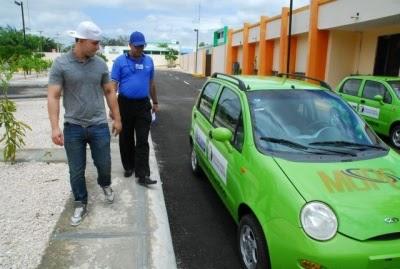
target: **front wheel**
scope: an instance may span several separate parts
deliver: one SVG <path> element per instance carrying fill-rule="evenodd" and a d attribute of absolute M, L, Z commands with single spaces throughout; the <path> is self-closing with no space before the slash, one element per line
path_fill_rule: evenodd
<path fill-rule="evenodd" d="M 400 149 L 400 124 L 396 124 L 391 130 L 390 135 L 390 140 L 392 144 L 393 145 L 398 149 Z"/>
<path fill-rule="evenodd" d="M 261 227 L 256 218 L 252 215 L 245 215 L 240 221 L 238 229 L 238 245 L 241 258 L 242 267 L 246 269 L 270 269 L 270 264 L 268 251 L 265 237 Z"/>

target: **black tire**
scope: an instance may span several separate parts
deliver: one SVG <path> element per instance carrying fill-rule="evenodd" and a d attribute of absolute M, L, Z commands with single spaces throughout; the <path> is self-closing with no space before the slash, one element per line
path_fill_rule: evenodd
<path fill-rule="evenodd" d="M 239 224 L 237 236 L 239 252 L 241 259 L 242 268 L 249 269 L 271 269 L 270 263 L 267 245 L 265 236 L 259 223 L 256 218 L 252 215 L 249 214 L 242 217 Z"/>
<path fill-rule="evenodd" d="M 391 129 L 390 134 L 390 141 L 393 146 L 398 149 L 400 149 L 400 124 L 397 124 Z"/>
<path fill-rule="evenodd" d="M 193 144 L 191 144 L 191 157 L 190 155 L 191 163 L 191 169 L 194 175 L 199 176 L 200 176 L 202 172 L 200 167 L 198 158 Z"/>

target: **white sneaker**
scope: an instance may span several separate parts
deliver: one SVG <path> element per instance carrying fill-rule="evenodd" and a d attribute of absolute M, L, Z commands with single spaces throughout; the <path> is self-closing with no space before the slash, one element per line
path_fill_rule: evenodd
<path fill-rule="evenodd" d="M 82 221 L 87 214 L 87 206 L 86 204 L 78 203 L 77 204 L 75 207 L 75 209 L 73 215 L 71 216 L 70 223 L 71 226 L 78 226 Z"/>
<path fill-rule="evenodd" d="M 113 204 L 114 198 L 114 193 L 111 187 L 109 186 L 105 187 L 103 187 L 103 191 L 105 196 L 105 200 L 106 202 L 111 204 L 112 202 Z"/>

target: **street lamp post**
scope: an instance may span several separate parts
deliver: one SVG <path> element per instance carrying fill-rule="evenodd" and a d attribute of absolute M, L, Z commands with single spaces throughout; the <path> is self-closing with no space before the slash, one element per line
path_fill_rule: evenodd
<path fill-rule="evenodd" d="M 289 75 L 290 63 L 290 58 L 291 42 L 292 18 L 293 0 L 290 0 L 289 17 L 289 21 L 288 38 L 288 43 L 287 60 L 286 73 L 288 73 Z"/>
<path fill-rule="evenodd" d="M 198 31 L 199 31 L 198 29 L 194 29 L 194 30 L 196 33 L 196 43 L 195 58 L 195 74 L 197 74 L 197 67 L 198 51 Z"/>
<path fill-rule="evenodd" d="M 26 39 L 25 26 L 24 15 L 23 2 L 21 1 L 17 2 L 19 1 L 14 1 L 15 4 L 21 7 L 22 19 L 23 26 L 23 30 L 24 44 L 26 44 Z"/>

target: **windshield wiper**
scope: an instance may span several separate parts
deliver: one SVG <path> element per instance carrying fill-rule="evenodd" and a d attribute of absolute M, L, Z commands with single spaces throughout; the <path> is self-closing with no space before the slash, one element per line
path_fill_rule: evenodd
<path fill-rule="evenodd" d="M 371 148 L 375 149 L 384 150 L 386 151 L 387 149 L 381 146 L 364 144 L 357 143 L 345 141 L 325 141 L 323 142 L 315 142 L 308 144 L 311 145 L 330 146 L 337 146 L 352 147 L 367 148 Z"/>
<path fill-rule="evenodd" d="M 302 144 L 294 142 L 289 140 L 271 137 L 260 137 L 261 140 L 269 142 L 281 144 L 292 148 L 302 150 L 309 153 L 317 154 L 321 154 L 321 152 L 322 151 L 325 153 L 339 154 L 344 155 L 357 156 L 356 154 L 349 152 L 340 151 L 336 150 L 332 150 L 321 148 L 317 148 L 306 146 Z M 310 151 L 308 150 L 316 150 L 320 151 L 320 152 Z"/>

